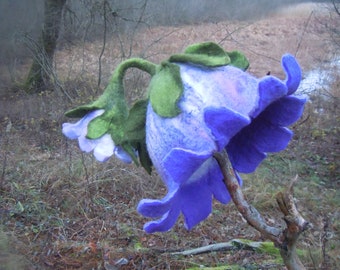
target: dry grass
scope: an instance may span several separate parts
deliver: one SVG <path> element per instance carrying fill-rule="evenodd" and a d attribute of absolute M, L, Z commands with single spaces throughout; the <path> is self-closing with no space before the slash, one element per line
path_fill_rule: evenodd
<path fill-rule="evenodd" d="M 87 101 L 97 95 L 98 57 L 101 47 L 101 40 L 91 43 L 59 48 L 56 58 L 58 75 L 75 101 L 71 104 L 58 92 L 47 92 L 41 95 L 27 96 L 19 89 L 11 96 L 3 95 L 0 105 L 0 216 L 1 220 L 0 243 L 0 254 L 9 254 L 8 250 L 15 250 L 12 256 L 0 256 L 1 265 L 7 269 L 108 269 L 122 257 L 128 261 L 120 269 L 182 269 L 204 265 L 238 264 L 243 269 L 285 269 L 275 256 L 244 250 L 213 253 L 190 257 L 176 257 L 169 255 L 169 251 L 196 247 L 237 238 L 261 240 L 261 236 L 244 222 L 231 203 L 226 206 L 214 203 L 213 215 L 189 232 L 184 229 L 181 219 L 171 231 L 163 234 L 146 235 L 142 230 L 145 219 L 137 214 L 135 208 L 141 198 L 160 198 L 167 192 L 156 174 L 149 176 L 140 168 L 122 164 L 115 158 L 104 164 L 96 162 L 92 156 L 80 153 L 76 143 L 65 139 L 60 132 L 61 123 L 67 120 L 62 116 L 65 110 Z M 314 228 L 302 237 L 300 246 L 303 259 L 309 269 L 335 269 L 340 266 L 339 252 L 340 209 L 339 184 L 339 128 L 338 103 L 340 82 L 338 77 L 329 90 L 330 98 L 322 99 L 316 95 L 308 105 L 301 121 L 294 126 L 295 137 L 287 150 L 266 160 L 255 174 L 244 176 L 244 191 L 247 197 L 264 215 L 268 222 L 283 225 L 274 197 L 297 173 L 301 176 L 295 191 L 298 205 L 305 217 L 313 223 Z M 253 22 L 224 22 L 175 28 L 157 27 L 141 31 L 130 41 L 124 40 L 124 46 L 120 47 L 116 40 L 109 40 L 103 61 L 102 85 L 106 84 L 113 69 L 121 59 L 122 51 L 127 56 L 142 56 L 158 63 L 172 54 L 181 51 L 191 43 L 211 40 L 219 43 L 228 50 L 239 49 L 245 52 L 251 63 L 250 72 L 260 77 L 270 71 L 274 75 L 283 77 L 279 62 L 282 54 L 288 52 L 296 54 L 303 68 L 307 71 L 334 57 L 334 52 L 327 28 L 320 24 L 320 16 L 325 19 L 326 13 L 320 14 L 321 10 L 308 10 L 304 7 L 273 14 L 268 18 Z M 131 102 L 144 94 L 148 77 L 138 72 L 128 72 L 126 81 L 127 95 Z"/>

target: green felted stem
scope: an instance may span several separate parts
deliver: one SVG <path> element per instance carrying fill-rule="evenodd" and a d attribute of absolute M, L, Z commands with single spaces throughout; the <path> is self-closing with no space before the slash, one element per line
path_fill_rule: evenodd
<path fill-rule="evenodd" d="M 126 71 L 130 68 L 137 68 L 148 73 L 152 76 L 156 73 L 156 65 L 150 62 L 143 59 L 137 58 L 132 58 L 125 61 L 118 65 L 113 74 L 108 85 L 101 96 L 97 100 L 90 104 L 80 106 L 65 113 L 66 117 L 77 118 L 83 117 L 87 113 L 91 111 L 99 109 L 103 109 L 112 107 L 117 100 L 122 100 L 126 105 L 124 94 L 123 79 Z"/>
<path fill-rule="evenodd" d="M 124 127 L 128 118 L 129 110 L 125 97 L 123 82 L 124 76 L 128 68 L 137 68 L 146 72 L 153 76 L 156 70 L 155 65 L 145 60 L 137 58 L 132 58 L 121 63 L 115 70 L 108 86 L 101 97 L 92 104 L 105 110 L 105 113 L 101 116 L 91 121 L 88 127 L 88 131 L 87 138 L 97 138 L 105 134 L 109 126 L 109 131 L 115 143 L 119 146 L 125 139 Z"/>
<path fill-rule="evenodd" d="M 99 138 L 105 134 L 110 134 L 115 144 L 122 146 L 125 151 L 129 154 L 136 164 L 139 164 L 135 152 L 140 147 L 142 155 L 139 155 L 140 159 L 146 159 L 141 161 L 142 165 L 147 164 L 147 171 L 151 171 L 151 165 L 148 165 L 149 160 L 145 153 L 145 148 L 141 149 L 145 143 L 145 133 L 146 101 L 138 102 L 130 111 L 125 98 L 123 80 L 124 76 L 128 68 L 137 68 L 148 73 L 152 76 L 156 73 L 156 65 L 143 59 L 136 58 L 132 58 L 121 63 L 115 70 L 108 85 L 101 96 L 91 104 L 81 106 L 67 112 L 65 116 L 79 118 L 90 112 L 95 110 L 104 109 L 105 112 L 91 121 L 88 126 L 87 134 L 87 138 L 91 139 L 95 139 Z"/>
<path fill-rule="evenodd" d="M 65 116 L 72 117 L 82 117 L 87 113 L 94 110 L 104 109 L 105 113 L 91 121 L 88 127 L 88 132 L 87 137 L 91 139 L 95 139 L 100 137 L 106 133 L 109 129 L 115 143 L 119 144 L 123 135 L 123 127 L 128 116 L 128 107 L 125 98 L 123 82 L 124 75 L 128 68 L 137 68 L 146 72 L 153 76 L 156 71 L 156 67 L 154 64 L 142 59 L 136 58 L 132 58 L 121 63 L 115 70 L 109 83 L 104 92 L 97 100 L 90 104 L 81 106 L 67 112 Z"/>

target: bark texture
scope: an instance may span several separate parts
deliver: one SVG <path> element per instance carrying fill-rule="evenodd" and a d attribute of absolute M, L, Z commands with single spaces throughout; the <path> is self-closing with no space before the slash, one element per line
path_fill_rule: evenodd
<path fill-rule="evenodd" d="M 37 93 L 43 91 L 52 78 L 51 73 L 53 73 L 53 63 L 54 53 L 56 48 L 60 30 L 60 26 L 62 18 L 62 11 L 65 4 L 67 0 L 45 0 L 44 5 L 44 22 L 42 31 L 38 41 L 33 48 L 29 48 L 34 51 L 33 52 L 34 55 L 33 60 L 25 85 L 26 91 L 29 93 Z"/>
<path fill-rule="evenodd" d="M 274 227 L 268 226 L 258 211 L 252 206 L 248 204 L 244 197 L 236 176 L 225 150 L 223 152 L 215 153 L 214 156 L 218 163 L 223 174 L 225 184 L 230 194 L 232 199 L 238 210 L 250 225 L 260 232 L 266 239 L 270 239 L 279 249 L 284 263 L 288 270 L 306 270 L 305 269 L 297 254 L 296 245 L 300 234 L 311 227 L 311 224 L 302 217 L 298 211 L 294 202 L 293 193 L 293 186 L 297 179 L 297 177 L 293 179 L 286 191 L 278 193 L 276 198 L 280 209 L 283 214 L 287 226 L 284 230 Z"/>

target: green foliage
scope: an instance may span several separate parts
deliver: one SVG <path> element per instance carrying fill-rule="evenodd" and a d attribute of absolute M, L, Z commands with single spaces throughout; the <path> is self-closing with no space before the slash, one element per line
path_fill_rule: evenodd
<path fill-rule="evenodd" d="M 249 62 L 243 54 L 237 51 L 227 52 L 221 47 L 217 44 L 212 42 L 205 42 L 191 45 L 185 50 L 184 54 L 178 54 L 172 55 L 169 59 L 170 62 L 178 62 L 191 63 L 209 67 L 214 67 L 228 65 L 232 65 L 241 69 L 245 70 L 249 67 Z"/>
<path fill-rule="evenodd" d="M 179 68 L 177 65 L 167 62 L 163 62 L 158 69 L 156 75 L 152 79 L 149 85 L 149 97 L 154 111 L 159 115 L 163 117 L 174 117 L 180 113 L 180 110 L 177 103 L 182 95 L 183 91 L 183 87 Z"/>
<path fill-rule="evenodd" d="M 148 100 L 138 100 L 130 110 L 129 115 L 124 126 L 124 140 L 122 143 L 123 148 L 128 151 L 132 148 L 137 150 L 139 154 L 139 160 L 144 169 L 150 174 L 152 169 L 152 163 L 148 153 L 145 141 L 146 134 L 145 131 L 146 113 L 148 102 Z M 135 157 L 135 153 L 131 153 L 133 157 Z"/>
<path fill-rule="evenodd" d="M 169 59 L 170 62 L 177 62 L 192 63 L 209 67 L 213 67 L 227 65 L 230 63 L 230 59 L 227 53 L 220 46 L 215 43 L 211 42 L 202 43 L 194 44 L 190 46 L 185 50 L 184 54 L 178 54 L 172 55 Z"/>

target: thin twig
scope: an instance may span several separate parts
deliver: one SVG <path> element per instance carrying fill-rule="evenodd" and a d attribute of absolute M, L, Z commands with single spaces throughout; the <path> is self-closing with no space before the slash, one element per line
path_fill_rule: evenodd
<path fill-rule="evenodd" d="M 101 88 L 100 87 L 101 82 L 102 64 L 102 57 L 104 53 L 106 45 L 107 29 L 107 10 L 106 6 L 108 5 L 107 1 L 104 1 L 103 6 L 104 15 L 103 13 L 104 21 L 104 27 L 103 42 L 101 51 L 99 57 L 99 63 L 98 78 L 97 89 Z"/>
<path fill-rule="evenodd" d="M 312 16 L 314 12 L 315 11 L 311 11 L 311 12 L 308 18 L 304 28 L 302 34 L 298 43 L 298 44 L 295 54 L 295 56 L 296 58 L 299 51 L 301 44 L 303 40 L 304 35 L 306 32 L 308 26 L 310 22 Z"/>

